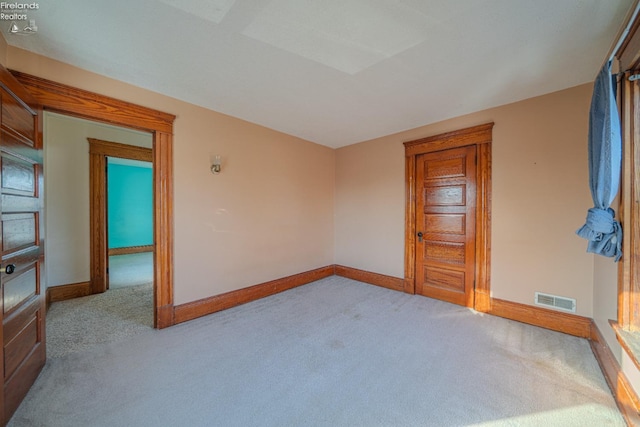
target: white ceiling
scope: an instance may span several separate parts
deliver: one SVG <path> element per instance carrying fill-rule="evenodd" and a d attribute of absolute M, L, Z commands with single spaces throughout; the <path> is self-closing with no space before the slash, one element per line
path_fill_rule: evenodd
<path fill-rule="evenodd" d="M 196 0 L 56 0 L 40 2 L 38 10 L 28 12 L 28 18 L 37 20 L 38 34 L 24 36 L 6 34 L 10 22 L 1 22 L 9 44 L 166 95 L 332 147 L 339 147 L 592 81 L 613 43 L 634 0 Z"/>

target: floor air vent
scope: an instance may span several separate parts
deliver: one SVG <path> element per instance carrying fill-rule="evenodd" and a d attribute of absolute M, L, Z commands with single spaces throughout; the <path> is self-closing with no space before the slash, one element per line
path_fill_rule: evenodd
<path fill-rule="evenodd" d="M 574 299 L 546 294 L 538 292 L 535 292 L 535 304 L 547 307 L 575 313 L 576 311 L 576 300 Z"/>

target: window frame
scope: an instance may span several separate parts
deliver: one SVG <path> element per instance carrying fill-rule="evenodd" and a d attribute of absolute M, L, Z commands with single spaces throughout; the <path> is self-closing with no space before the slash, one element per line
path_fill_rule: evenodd
<path fill-rule="evenodd" d="M 640 80 L 629 81 L 630 76 L 640 73 L 640 19 L 636 18 L 615 55 L 619 62 L 619 69 L 624 71 L 619 82 L 619 98 L 623 144 L 623 162 L 618 212 L 624 232 L 623 247 L 623 255 L 618 267 L 618 326 L 626 331 L 640 331 Z"/>

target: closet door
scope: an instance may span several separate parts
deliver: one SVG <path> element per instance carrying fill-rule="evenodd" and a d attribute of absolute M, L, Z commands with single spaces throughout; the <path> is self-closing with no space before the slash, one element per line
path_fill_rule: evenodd
<path fill-rule="evenodd" d="M 469 146 L 424 154 L 417 157 L 416 178 L 417 187 L 416 220 L 417 239 L 416 246 L 416 293 L 422 295 L 469 307 L 474 307 L 475 255 L 476 246 L 475 235 L 476 207 L 476 146 Z"/>

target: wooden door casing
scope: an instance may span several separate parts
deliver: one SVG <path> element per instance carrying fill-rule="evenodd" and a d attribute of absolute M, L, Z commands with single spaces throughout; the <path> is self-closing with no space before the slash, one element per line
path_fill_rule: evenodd
<path fill-rule="evenodd" d="M 411 294 L 416 293 L 418 277 L 416 265 L 418 240 L 417 233 L 417 201 L 420 188 L 416 177 L 419 155 L 457 148 L 473 146 L 476 150 L 476 166 L 475 170 L 476 192 L 475 227 L 475 284 L 473 290 L 473 306 L 477 311 L 486 312 L 491 310 L 490 278 L 491 218 L 491 150 L 493 122 L 476 126 L 405 142 L 405 188 L 406 192 L 405 219 L 405 256 L 404 291 Z"/>
<path fill-rule="evenodd" d="M 108 275 L 108 256 L 109 258 L 107 223 L 108 210 L 107 205 L 107 157 L 114 157 L 141 161 L 153 163 L 153 153 L 152 149 L 96 139 L 88 137 L 90 157 L 89 167 L 90 171 L 90 226 L 91 230 L 90 239 L 90 285 L 92 294 L 105 292 L 109 288 Z"/>
<path fill-rule="evenodd" d="M 12 70 L 13 76 L 30 92 L 44 109 L 71 116 L 139 130 L 152 133 L 153 139 L 153 147 L 154 229 L 155 255 L 154 260 L 154 328 L 165 328 L 174 325 L 173 274 L 173 125 L 176 116 L 69 86 Z"/>
<path fill-rule="evenodd" d="M 475 226 L 476 198 L 475 183 L 476 165 L 476 146 L 468 146 L 419 155 L 416 161 L 416 184 L 419 188 L 416 211 L 416 229 L 420 236 L 416 245 L 416 293 L 469 307 L 474 307 L 475 253 Z"/>
<path fill-rule="evenodd" d="M 41 109 L 9 73 L 2 69 L 0 73 L 0 186 L 1 260 L 2 266 L 15 265 L 14 274 L 2 273 L 0 279 L 2 290 L 2 340 L 3 346 L 1 367 L 3 371 L 2 414 L 1 418 L 3 425 L 7 423 L 37 377 L 46 360 L 45 339 L 45 319 L 46 313 L 43 274 L 44 270 L 43 187 Z"/>

